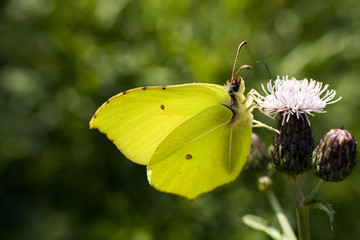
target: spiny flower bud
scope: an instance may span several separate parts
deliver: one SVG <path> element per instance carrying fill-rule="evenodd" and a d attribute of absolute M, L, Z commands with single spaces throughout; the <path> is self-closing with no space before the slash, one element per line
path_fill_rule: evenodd
<path fill-rule="evenodd" d="M 313 140 L 310 126 L 308 122 L 300 115 L 300 117 L 293 115 L 290 116 L 282 115 L 279 120 L 278 125 L 279 134 L 276 134 L 273 145 L 274 145 L 272 152 L 271 152 L 273 164 L 276 169 L 290 176 L 298 175 L 307 171 L 311 168 L 311 159 L 312 153 L 314 149 L 314 144 Z M 289 120 L 284 121 L 285 116 Z"/>
<path fill-rule="evenodd" d="M 324 135 L 320 141 L 319 145 L 314 150 L 312 162 L 314 171 L 316 175 L 326 181 L 336 182 L 344 180 L 352 171 L 355 165 L 356 155 L 356 145 L 357 143 L 352 133 L 350 133 L 343 129 L 336 129 L 334 128 Z"/>
<path fill-rule="evenodd" d="M 267 166 L 270 161 L 270 157 L 267 150 L 266 146 L 262 140 L 257 134 L 253 133 L 252 132 L 251 141 L 251 149 L 247 161 L 245 165 L 245 169 L 251 173 L 257 176 L 260 176 L 264 174 L 267 168 Z"/>

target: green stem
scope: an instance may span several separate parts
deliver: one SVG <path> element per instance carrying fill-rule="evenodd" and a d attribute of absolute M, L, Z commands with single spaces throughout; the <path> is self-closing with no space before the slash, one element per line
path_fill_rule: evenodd
<path fill-rule="evenodd" d="M 307 197 L 304 201 L 304 204 L 306 204 L 310 203 L 316 199 L 317 197 L 322 191 L 328 183 L 328 182 L 325 181 L 321 179 L 317 186 L 316 187 Z"/>
<path fill-rule="evenodd" d="M 274 211 L 285 236 L 287 240 L 295 240 L 297 239 L 295 234 L 289 222 L 280 205 L 278 200 L 275 195 L 273 191 L 269 190 L 270 191 L 265 191 L 265 195 L 266 195 Z"/>
<path fill-rule="evenodd" d="M 303 195 L 300 176 L 290 176 L 289 179 L 290 184 L 294 192 L 296 206 L 297 212 L 298 232 L 299 240 L 310 240 L 310 232 L 309 217 L 308 213 L 309 211 L 308 207 L 304 203 L 304 197 Z"/>

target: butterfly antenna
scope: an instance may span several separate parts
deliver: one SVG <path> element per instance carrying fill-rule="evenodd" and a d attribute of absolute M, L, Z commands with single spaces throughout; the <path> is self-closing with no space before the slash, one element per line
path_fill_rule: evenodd
<path fill-rule="evenodd" d="M 241 67 L 240 68 L 235 74 L 236 63 L 237 63 L 238 56 L 243 45 L 244 45 L 248 42 L 247 41 L 243 41 L 239 46 L 237 52 L 233 67 L 231 80 L 234 85 L 234 81 L 236 81 L 236 76 L 237 74 L 241 69 L 248 68 L 248 65 L 245 65 Z"/>
<path fill-rule="evenodd" d="M 269 68 L 265 62 L 263 61 L 257 61 L 252 65 L 255 66 L 255 65 L 260 63 L 264 65 L 267 70 L 269 78 L 270 79 L 272 79 L 271 74 Z M 247 71 L 243 78 L 245 79 L 248 74 L 250 73 L 251 69 L 248 70 L 250 71 Z"/>

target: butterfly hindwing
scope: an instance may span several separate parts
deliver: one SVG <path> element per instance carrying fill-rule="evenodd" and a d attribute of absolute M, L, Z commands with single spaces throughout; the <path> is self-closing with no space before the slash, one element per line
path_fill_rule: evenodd
<path fill-rule="evenodd" d="M 188 198 L 193 199 L 200 194 L 211 190 L 219 186 L 232 181 L 237 177 L 242 168 L 250 149 L 251 123 L 247 122 L 235 125 L 229 124 L 234 114 L 230 109 L 222 105 L 215 105 L 199 113 L 183 123 L 179 126 L 164 139 L 152 157 L 148 166 L 148 177 L 151 184 L 159 190 L 185 196 Z"/>

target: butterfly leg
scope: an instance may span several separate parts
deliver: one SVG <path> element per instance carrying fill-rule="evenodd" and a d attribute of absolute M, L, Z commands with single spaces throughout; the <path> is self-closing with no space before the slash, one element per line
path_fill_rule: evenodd
<path fill-rule="evenodd" d="M 271 116 L 263 111 L 261 107 L 259 106 L 252 100 L 257 99 L 257 96 L 255 95 L 260 95 L 255 91 L 257 90 L 252 89 L 246 96 L 244 102 L 244 103 L 249 102 L 249 106 L 246 109 L 251 111 L 254 107 L 258 109 L 261 113 L 268 117 L 272 119 L 276 119 L 272 116 Z M 280 132 L 276 129 L 261 122 L 256 120 L 253 120 L 253 127 L 263 127 L 269 130 L 279 133 Z"/>
<path fill-rule="evenodd" d="M 280 133 L 279 130 L 276 129 L 261 122 L 256 120 L 253 120 L 253 124 L 254 123 L 252 127 L 254 128 L 257 127 L 263 127 L 267 129 L 275 132 L 279 134 Z"/>
<path fill-rule="evenodd" d="M 254 102 L 253 101 L 249 107 L 254 108 L 254 107 L 258 109 L 261 113 L 268 117 L 272 119 L 275 119 L 275 117 L 271 116 L 263 111 L 261 107 Z M 257 91 L 255 89 L 251 89 L 249 93 L 247 94 L 246 99 L 249 97 L 251 97 L 253 99 L 257 99 L 259 98 L 255 95 L 259 95 Z"/>

